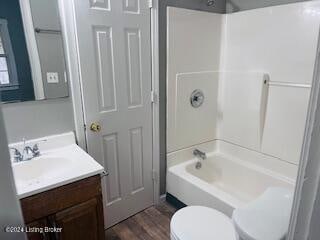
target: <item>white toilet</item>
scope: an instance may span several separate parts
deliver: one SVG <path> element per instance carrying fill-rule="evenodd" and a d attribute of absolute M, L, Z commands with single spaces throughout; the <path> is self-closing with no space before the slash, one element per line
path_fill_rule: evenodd
<path fill-rule="evenodd" d="M 188 206 L 177 211 L 172 218 L 170 226 L 171 236 L 171 240 L 209 240 L 238 240 L 238 236 L 232 222 L 232 220 L 222 213 L 214 209 L 206 207 L 200 206 Z"/>
<path fill-rule="evenodd" d="M 284 238 L 287 232 L 288 227 L 293 196 L 292 190 L 274 187 L 275 188 L 269 188 L 259 197 L 244 207 L 234 210 L 232 220 L 222 213 L 214 209 L 201 206 L 188 206 L 176 212 L 172 218 L 170 226 L 171 236 L 171 240 L 195 240 L 199 239 L 204 240 L 280 240 Z"/>

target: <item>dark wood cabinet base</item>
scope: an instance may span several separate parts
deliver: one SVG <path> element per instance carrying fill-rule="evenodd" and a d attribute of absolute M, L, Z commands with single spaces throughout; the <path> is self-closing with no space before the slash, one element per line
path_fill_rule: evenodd
<path fill-rule="evenodd" d="M 103 211 L 100 175 L 91 177 L 44 192 L 25 198 L 21 199 L 21 205 L 26 226 L 29 231 L 27 234 L 29 240 L 100 240 L 104 239 L 104 228 Z"/>

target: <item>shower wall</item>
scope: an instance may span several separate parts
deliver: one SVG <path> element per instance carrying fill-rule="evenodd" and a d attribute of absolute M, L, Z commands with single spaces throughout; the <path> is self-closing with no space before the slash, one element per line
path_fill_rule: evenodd
<path fill-rule="evenodd" d="M 305 125 L 307 109 L 312 81 L 320 20 L 320 2 L 312 1 L 253 10 L 231 14 L 214 14 L 174 8 L 168 10 L 168 30 L 167 96 L 167 153 L 208 141 L 218 139 L 272 156 L 279 160 L 291 164 L 298 165 Z M 200 89 L 204 91 L 205 102 L 199 109 L 195 109 L 190 106 L 189 97 L 193 89 Z"/>
<path fill-rule="evenodd" d="M 166 54 L 167 42 L 166 44 L 167 34 L 166 30 L 167 22 L 167 7 L 171 6 L 188 9 L 194 9 L 208 12 L 219 13 L 225 13 L 226 4 L 226 0 L 215 0 L 215 4 L 212 6 L 207 6 L 206 1 L 204 0 L 160 0 L 159 3 L 159 68 L 159 107 L 160 115 L 159 119 L 160 131 L 159 135 L 160 141 L 160 191 L 163 195 L 166 191 L 166 185 L 165 181 L 166 177 L 166 60 Z"/>
<path fill-rule="evenodd" d="M 212 140 L 216 133 L 216 126 L 214 123 L 217 117 L 218 75 L 214 71 L 219 72 L 220 64 L 222 27 L 223 15 L 220 14 L 208 13 L 171 7 L 168 8 L 167 53 L 167 151 L 170 152 L 184 148 L 188 146 Z M 203 91 L 205 98 L 204 104 L 198 108 L 190 108 L 190 93 L 196 89 L 200 89 Z"/>
<path fill-rule="evenodd" d="M 247 10 L 259 8 L 285 4 L 300 2 L 309 1 L 307 0 L 260 0 L 256 1 L 248 0 L 227 0 L 226 3 L 226 12 L 229 13 Z"/>
<path fill-rule="evenodd" d="M 298 165 L 302 143 L 314 67 L 319 29 L 320 17 L 320 1 L 311 1 L 310 2 L 298 3 L 258 9 L 226 15 L 226 19 L 222 71 L 231 72 L 257 72 L 267 75 L 269 82 L 265 102 L 261 102 L 260 107 L 255 113 L 262 114 L 261 119 L 250 117 L 247 122 L 241 120 L 237 126 L 229 124 L 226 131 L 222 132 L 220 138 L 230 141 L 279 158 Z M 259 135 L 253 145 L 247 145 L 247 138 L 253 134 L 237 134 L 239 128 L 245 128 L 249 126 L 258 126 L 256 129 Z M 236 86 L 238 90 L 244 92 L 260 91 L 260 87 L 251 90 L 252 84 L 247 87 Z M 233 96 L 229 96 L 228 101 L 240 103 L 241 95 L 234 92 Z M 262 78 L 255 79 L 261 82 Z M 238 107 L 232 111 L 237 112 Z M 224 126 L 224 120 L 220 124 Z M 238 80 L 234 78 L 234 83 Z M 224 134 L 228 132 L 228 137 Z M 235 116 L 231 115 L 229 119 Z M 232 84 L 228 89 L 232 88 Z"/>

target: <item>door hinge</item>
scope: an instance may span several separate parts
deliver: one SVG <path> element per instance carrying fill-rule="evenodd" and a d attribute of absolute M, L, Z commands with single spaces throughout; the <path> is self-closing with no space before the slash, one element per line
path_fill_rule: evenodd
<path fill-rule="evenodd" d="M 157 96 L 156 92 L 152 90 L 151 93 L 151 101 L 152 103 L 156 103 L 157 101 Z"/>
<path fill-rule="evenodd" d="M 87 129 L 87 128 L 86 124 L 83 125 L 85 132 Z"/>
<path fill-rule="evenodd" d="M 148 4 L 149 8 L 152 8 L 153 6 L 153 0 L 148 0 Z"/>
<path fill-rule="evenodd" d="M 158 174 L 156 170 L 152 170 L 152 179 L 153 181 L 157 181 L 158 179 Z"/>

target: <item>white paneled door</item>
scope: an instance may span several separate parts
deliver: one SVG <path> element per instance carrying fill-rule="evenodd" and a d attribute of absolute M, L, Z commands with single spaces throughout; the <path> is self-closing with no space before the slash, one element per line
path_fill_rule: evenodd
<path fill-rule="evenodd" d="M 106 227 L 110 226 L 144 209 L 153 204 L 152 153 L 151 75 L 150 12 L 147 0 L 74 0 L 81 79 L 82 83 L 84 113 L 85 117 L 87 144 L 89 154 L 102 164 L 110 174 L 103 178 L 103 186 L 104 204 Z"/>

